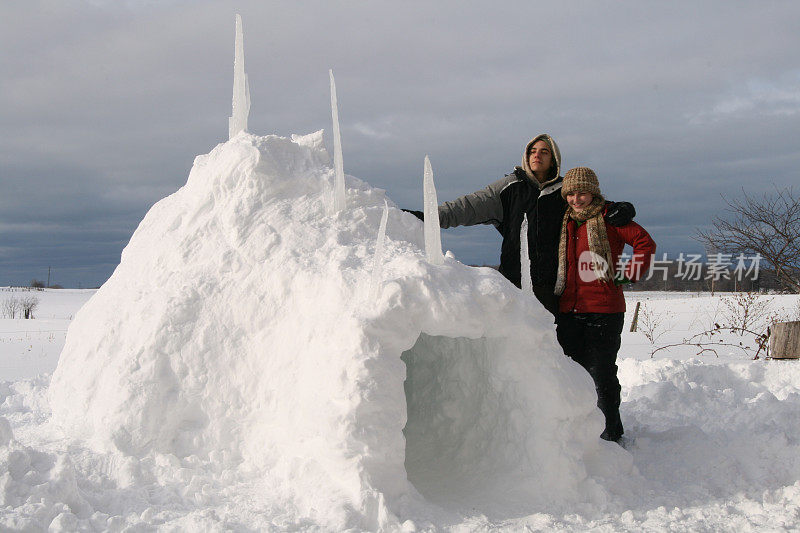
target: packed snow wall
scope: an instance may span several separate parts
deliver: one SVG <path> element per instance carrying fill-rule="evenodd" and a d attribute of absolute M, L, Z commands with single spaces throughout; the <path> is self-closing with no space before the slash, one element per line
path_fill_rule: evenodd
<path fill-rule="evenodd" d="M 608 489 L 632 468 L 628 456 L 616 446 L 599 440 L 602 424 L 589 375 L 563 355 L 555 342 L 552 320 L 532 297 L 521 293 L 492 269 L 468 267 L 449 257 L 442 266 L 431 266 L 424 259 L 421 223 L 391 206 L 378 297 L 370 298 L 371 269 L 385 193 L 354 178 L 347 178 L 347 210 L 330 214 L 333 173 L 319 133 L 289 138 L 241 134 L 196 159 L 186 185 L 152 207 L 130 240 L 113 275 L 75 317 L 49 390 L 54 418 L 69 436 L 98 450 L 135 457 L 158 455 L 190 457 L 255 472 L 299 513 L 329 529 L 395 527 L 433 504 L 452 510 L 490 507 L 528 513 L 579 502 L 603 502 Z"/>

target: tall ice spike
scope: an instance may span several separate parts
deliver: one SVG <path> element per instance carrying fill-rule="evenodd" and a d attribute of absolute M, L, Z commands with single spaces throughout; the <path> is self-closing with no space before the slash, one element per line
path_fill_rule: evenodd
<path fill-rule="evenodd" d="M 384 199 L 384 207 L 378 233 L 373 260 L 373 264 L 370 288 L 370 301 L 373 302 L 378 298 L 380 292 L 382 277 L 383 259 L 385 243 L 385 238 L 388 215 L 388 203 Z"/>
<path fill-rule="evenodd" d="M 339 212 L 345 208 L 346 201 L 341 140 L 338 113 L 338 105 L 334 75 L 331 68 L 329 71 L 330 79 L 331 103 L 334 141 L 334 163 L 335 171 L 334 194 L 334 199 L 333 212 Z"/>
<path fill-rule="evenodd" d="M 529 225 L 527 217 L 524 213 L 520 231 L 520 256 L 521 278 L 521 288 L 523 292 L 532 293 L 531 267 L 528 244 L 528 231 Z"/>
<path fill-rule="evenodd" d="M 433 178 L 433 173 L 429 158 L 426 154 L 424 162 L 423 195 L 424 195 L 424 235 L 426 255 L 428 262 L 434 265 L 442 265 L 444 262 L 441 243 L 441 232 L 439 223 L 438 206 L 437 196 Z"/>
<path fill-rule="evenodd" d="M 250 107 L 250 95 L 248 78 L 245 72 L 244 65 L 243 36 L 241 15 L 237 14 L 235 20 L 235 27 L 236 31 L 235 42 L 234 75 L 232 106 L 232 115 L 229 119 L 229 138 L 232 138 L 242 131 L 247 131 L 247 125 Z"/>

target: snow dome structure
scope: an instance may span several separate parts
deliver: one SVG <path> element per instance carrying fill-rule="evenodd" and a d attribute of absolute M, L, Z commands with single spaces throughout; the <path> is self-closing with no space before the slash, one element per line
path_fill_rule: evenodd
<path fill-rule="evenodd" d="M 246 132 L 249 97 L 241 48 L 241 21 L 237 18 L 236 78 L 229 140 L 196 159 L 185 186 L 152 206 L 133 235 L 113 275 L 75 316 L 49 390 L 54 420 L 68 436 L 97 451 L 124 458 L 159 458 L 155 464 L 210 464 L 220 477 L 243 471 L 313 529 L 415 529 L 411 522 L 462 510 L 509 515 L 564 508 L 584 501 L 602 505 L 609 492 L 633 467 L 629 456 L 616 445 L 599 440 L 603 425 L 590 376 L 562 353 L 556 342 L 551 318 L 531 295 L 518 290 L 493 269 L 468 267 L 448 255 L 433 265 L 425 259 L 422 222 L 389 203 L 385 226 L 380 223 L 386 204 L 385 193 L 351 176 L 338 188 L 321 131 L 303 137 L 255 136 Z M 379 224 L 386 234 L 375 254 Z"/>
<path fill-rule="evenodd" d="M 186 186 L 154 205 L 133 235 L 114 274 L 75 317 L 50 388 L 54 418 L 70 435 L 104 451 L 140 457 L 149 454 L 198 457 L 260 472 L 305 516 L 333 528 L 358 526 L 373 530 L 414 516 L 421 501 L 449 508 L 499 506 L 530 511 L 539 506 L 604 499 L 604 477 L 631 470 L 626 452 L 598 438 L 603 426 L 589 375 L 564 356 L 554 340 L 552 320 L 531 296 L 521 293 L 493 269 L 468 267 L 449 257 L 440 267 L 425 261 L 420 221 L 394 207 L 389 208 L 382 278 L 376 301 L 369 298 L 375 239 L 384 203 L 384 193 L 348 176 L 347 211 L 328 215 L 333 173 L 319 132 L 303 137 L 259 137 L 243 133 L 195 160 Z"/>

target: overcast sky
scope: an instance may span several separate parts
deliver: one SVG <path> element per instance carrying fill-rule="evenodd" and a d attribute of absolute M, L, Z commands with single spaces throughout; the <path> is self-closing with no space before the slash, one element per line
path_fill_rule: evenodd
<path fill-rule="evenodd" d="M 634 202 L 641 222 L 667 254 L 702 251 L 691 235 L 723 209 L 722 193 L 731 197 L 794 184 L 800 173 L 800 2 L 748 2 L 580 1 L 576 2 L 366 1 L 153 2 L 149 1 L 0 1 L 0 285 L 26 283 L 52 270 L 51 283 L 88 287 L 102 284 L 118 263 L 121 251 L 150 206 L 185 183 L 193 158 L 225 140 L 231 107 L 234 14 L 242 13 L 252 104 L 249 125 L 251 133 L 288 135 L 330 129 L 328 68 L 336 74 L 346 172 L 381 188 L 400 206 L 421 209 L 422 158 L 431 155 L 440 202 L 478 189 L 512 171 L 528 139 L 541 132 L 551 133 L 562 148 L 563 169 L 586 165 L 596 169 L 606 198 Z M 465 263 L 497 264 L 500 238 L 491 226 L 443 231 L 443 244 Z"/>

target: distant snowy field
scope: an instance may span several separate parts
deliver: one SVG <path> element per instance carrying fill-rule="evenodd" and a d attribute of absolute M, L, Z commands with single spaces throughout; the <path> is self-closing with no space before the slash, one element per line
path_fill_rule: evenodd
<path fill-rule="evenodd" d="M 0 309 L 0 379 L 8 381 L 35 377 L 40 374 L 50 374 L 55 369 L 59 355 L 64 345 L 68 326 L 77 311 L 96 291 L 95 289 L 24 290 L 16 288 L 0 287 L 0 306 L 10 299 L 19 300 L 26 297 L 32 297 L 39 300 L 38 306 L 34 311 L 34 320 L 10 319 Z"/>
<path fill-rule="evenodd" d="M 619 364 L 623 393 L 622 414 L 633 462 L 648 484 L 644 494 L 620 496 L 602 509 L 587 504 L 568 515 L 540 513 L 527 516 L 463 516 L 460 523 L 416 525 L 422 530 L 437 529 L 464 531 L 590 529 L 600 531 L 683 530 L 748 531 L 797 529 L 800 525 L 800 361 L 754 360 L 735 345 L 753 346 L 752 337 L 722 334 L 713 351 L 682 345 L 650 355 L 656 347 L 673 344 L 734 317 L 736 305 L 727 294 L 627 293 L 628 309 Z M 296 521 L 258 480 L 205 471 L 190 464 L 151 465 L 146 476 L 135 463 L 111 464 L 86 450 L 64 446 L 57 431 L 50 426 L 46 391 L 73 316 L 95 290 L 53 290 L 22 292 L 0 288 L 0 300 L 31 295 L 40 299 L 34 320 L 0 318 L 0 530 L 71 531 L 80 528 L 97 531 L 201 530 L 214 523 L 218 530 L 307 530 L 310 524 Z M 800 299 L 796 294 L 761 297 L 761 315 L 798 319 Z M 636 301 L 641 301 L 638 332 L 629 332 Z M 642 331 L 646 321 L 655 340 L 652 344 Z"/>

